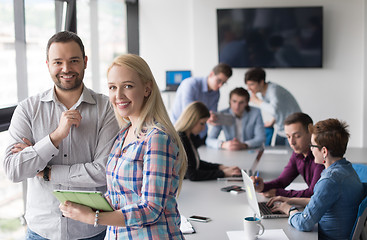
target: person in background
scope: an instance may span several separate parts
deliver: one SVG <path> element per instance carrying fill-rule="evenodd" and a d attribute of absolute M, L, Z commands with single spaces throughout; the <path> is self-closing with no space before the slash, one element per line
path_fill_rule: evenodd
<path fill-rule="evenodd" d="M 241 174 L 239 167 L 230 167 L 219 164 L 211 163 L 201 160 L 199 154 L 192 138 L 200 133 L 205 127 L 205 122 L 210 118 L 210 113 L 207 107 L 202 102 L 196 101 L 187 106 L 176 123 L 175 127 L 179 134 L 183 143 L 187 155 L 188 161 L 188 167 L 186 177 L 192 181 L 196 181 L 205 180 L 215 179 L 225 177 L 237 176 Z"/>
<path fill-rule="evenodd" d="M 243 88 L 235 88 L 230 93 L 230 107 L 219 112 L 222 114 L 229 114 L 233 116 L 234 121 L 226 125 L 215 125 L 211 130 L 206 140 L 206 144 L 211 147 L 219 149 L 236 150 L 240 150 L 259 147 L 265 142 L 265 135 L 264 124 L 262 119 L 261 112 L 258 108 L 252 107 L 248 105 L 250 96 L 248 92 Z M 226 141 L 221 141 L 218 137 L 223 129 Z"/>
<path fill-rule="evenodd" d="M 184 239 L 180 229 L 180 215 L 176 200 L 186 169 L 187 162 L 182 143 L 170 120 L 162 100 L 159 90 L 149 66 L 140 56 L 128 54 L 116 58 L 108 70 L 108 84 L 110 101 L 114 109 L 116 117 L 122 129 L 117 137 L 108 159 L 106 170 L 107 178 L 107 191 L 105 195 L 115 211 L 109 212 L 95 212 L 91 208 L 67 201 L 59 206 L 65 217 L 84 222 L 95 226 L 108 225 L 106 239 Z"/>
<path fill-rule="evenodd" d="M 180 85 L 177 90 L 175 100 L 172 108 L 171 119 L 174 125 L 182 113 L 186 106 L 195 101 L 202 101 L 211 112 L 210 118 L 209 118 L 207 123 L 214 124 L 217 119 L 213 112 L 217 112 L 217 108 L 220 95 L 219 89 L 225 84 L 232 75 L 232 69 L 228 64 L 220 63 L 214 67 L 207 77 L 193 77 L 185 79 Z M 205 124 L 205 127 L 201 133 L 195 138 L 195 142 L 196 142 L 200 145 L 204 145 L 207 134 L 207 127 Z"/>
<path fill-rule="evenodd" d="M 309 147 L 311 140 L 311 133 L 309 132 L 309 128 L 313 123 L 312 119 L 305 113 L 298 112 L 290 115 L 285 119 L 285 131 L 289 144 L 293 150 L 293 152 L 287 165 L 282 172 L 279 177 L 269 182 L 264 182 L 261 177 L 251 177 L 254 182 L 255 190 L 258 192 L 263 192 L 266 197 L 280 196 L 293 197 L 312 197 L 314 190 L 314 186 L 319 179 L 324 166 L 314 162 L 314 157 Z M 301 175 L 308 186 L 308 188 L 303 190 L 284 190 L 299 175 Z"/>
<path fill-rule="evenodd" d="M 25 239 L 104 239 L 106 227 L 102 226 L 95 228 L 93 226 L 67 219 L 63 217 L 58 207 L 59 203 L 52 193 L 56 189 L 64 189 L 102 191 L 106 191 L 106 183 L 105 168 L 109 151 L 118 132 L 119 128 L 112 109 L 106 96 L 94 92 L 86 87 L 83 83 L 84 74 L 88 59 L 85 55 L 83 43 L 75 33 L 65 31 L 57 33 L 50 38 L 47 45 L 47 56 L 46 63 L 54 84 L 53 88 L 37 95 L 28 98 L 18 104 L 11 121 L 9 132 L 11 139 L 6 151 L 4 166 L 5 174 L 14 182 L 27 181 L 27 198 L 25 218 L 28 228 Z"/>
<path fill-rule="evenodd" d="M 270 82 L 265 82 L 266 75 L 265 71 L 261 68 L 250 68 L 245 74 L 245 83 L 247 87 L 251 92 L 250 102 L 255 105 L 260 107 L 262 111 L 265 111 L 274 117 L 270 122 L 265 122 L 265 127 L 268 128 L 276 127 L 277 135 L 275 145 L 284 145 L 286 142 L 286 137 L 284 131 L 284 119 L 289 115 L 295 112 L 300 112 L 301 110 L 296 100 L 292 94 L 287 90 L 281 86 L 277 84 Z M 261 93 L 262 99 L 258 98 L 257 93 Z M 272 134 L 272 131 L 269 132 Z"/>
<path fill-rule="evenodd" d="M 310 147 L 315 158 L 315 162 L 325 166 L 325 170 L 322 172 L 321 176 L 314 189 L 314 193 L 311 198 L 297 198 L 275 197 L 269 200 L 268 204 L 273 206 L 273 211 L 281 211 L 290 215 L 288 221 L 290 225 L 301 231 L 309 231 L 313 230 L 316 223 L 318 223 L 318 236 L 320 240 L 325 239 L 349 239 L 354 223 L 356 219 L 359 205 L 365 196 L 364 187 L 352 166 L 352 164 L 343 157 L 347 148 L 349 138 L 349 134 L 346 123 L 335 119 L 328 119 L 317 123 L 309 130 L 312 134 Z M 296 207 L 291 205 L 298 205 L 305 206 L 304 211 L 299 211 Z"/>

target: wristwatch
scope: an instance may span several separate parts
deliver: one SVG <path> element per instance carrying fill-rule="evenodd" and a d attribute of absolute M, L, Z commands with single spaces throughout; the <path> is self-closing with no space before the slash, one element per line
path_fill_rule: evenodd
<path fill-rule="evenodd" d="M 298 212 L 298 208 L 294 206 L 292 206 L 289 210 L 288 215 L 290 215 L 291 211 L 297 210 Z"/>
<path fill-rule="evenodd" d="M 44 181 L 50 181 L 49 177 L 50 169 L 52 169 L 48 166 L 46 166 L 43 171 L 43 177 Z"/>

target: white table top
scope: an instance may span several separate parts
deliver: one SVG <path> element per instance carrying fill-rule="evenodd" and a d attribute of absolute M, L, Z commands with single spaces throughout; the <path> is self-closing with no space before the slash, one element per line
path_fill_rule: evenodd
<path fill-rule="evenodd" d="M 209 239 L 213 240 L 218 239 L 228 239 L 226 231 L 243 231 L 243 218 L 253 215 L 247 204 L 246 194 L 242 193 L 236 195 L 226 192 L 221 192 L 219 188 L 231 185 L 242 185 L 242 182 L 229 182 L 213 180 L 209 181 L 193 182 L 188 180 L 184 180 L 182 189 L 178 201 L 180 213 L 186 217 L 193 215 L 199 215 L 209 217 L 213 220 L 207 223 L 196 222 L 190 221 L 197 233 L 192 234 L 185 234 L 185 239 Z M 229 151 L 212 149 L 207 147 L 200 147 L 199 152 L 201 159 L 212 162 L 220 163 L 231 166 L 235 165 L 245 169 L 250 168 L 256 156 L 256 151 L 252 150 L 244 151 Z M 275 152 L 264 151 L 265 152 L 257 168 L 264 179 L 269 180 L 278 177 L 282 170 L 289 160 L 292 150 L 290 149 L 285 153 L 284 148 L 276 148 Z M 266 229 L 283 229 L 288 238 L 300 240 L 305 239 L 310 240 L 318 238 L 316 229 L 312 232 L 300 232 L 289 225 L 286 218 L 282 219 L 263 219 L 262 222 Z M 258 194 L 259 200 L 266 200 L 263 196 Z M 301 177 L 295 180 L 302 181 Z"/>

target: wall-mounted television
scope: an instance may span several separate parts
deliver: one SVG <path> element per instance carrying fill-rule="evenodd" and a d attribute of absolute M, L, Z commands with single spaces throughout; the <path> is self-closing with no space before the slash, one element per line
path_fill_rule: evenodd
<path fill-rule="evenodd" d="M 323 7 L 316 7 L 276 7 L 221 9 L 217 9 L 218 52 L 219 58 L 219 62 L 224 62 L 235 68 L 263 67 L 264 68 L 322 68 L 323 36 Z"/>

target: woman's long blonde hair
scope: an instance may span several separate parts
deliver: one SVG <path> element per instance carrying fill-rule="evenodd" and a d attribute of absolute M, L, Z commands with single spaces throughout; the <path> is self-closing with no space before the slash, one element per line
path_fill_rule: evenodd
<path fill-rule="evenodd" d="M 179 136 L 170 120 L 169 116 L 166 109 L 160 94 L 160 92 L 150 68 L 146 62 L 140 56 L 132 54 L 124 54 L 126 55 L 121 55 L 115 58 L 107 71 L 107 75 L 113 66 L 127 66 L 136 72 L 143 83 L 144 84 L 151 84 L 151 92 L 149 96 L 145 98 L 140 114 L 139 121 L 136 128 L 136 135 L 143 134 L 142 129 L 157 128 L 164 132 L 172 138 L 173 142 L 177 144 L 179 149 L 178 160 L 181 164 L 179 175 L 180 177 L 178 193 L 179 193 L 182 185 L 182 181 L 185 175 L 187 167 L 187 159 L 185 150 Z M 117 110 L 114 108 L 115 116 L 121 128 L 130 123 L 125 118 L 118 114 Z M 158 122 L 161 126 L 157 125 Z"/>
<path fill-rule="evenodd" d="M 194 127 L 199 121 L 201 119 L 210 117 L 210 113 L 208 109 L 205 104 L 199 101 L 195 101 L 188 105 L 183 111 L 180 116 L 175 125 L 176 131 L 181 132 L 191 131 Z"/>

